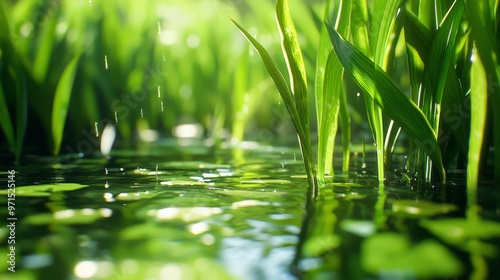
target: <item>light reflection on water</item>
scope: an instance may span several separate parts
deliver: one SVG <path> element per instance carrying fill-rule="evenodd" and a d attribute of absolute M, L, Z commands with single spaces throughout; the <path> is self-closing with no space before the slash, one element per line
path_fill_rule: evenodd
<path fill-rule="evenodd" d="M 302 163 L 296 160 L 297 149 L 260 147 L 255 145 L 250 149 L 235 153 L 230 150 L 213 151 L 203 146 L 182 151 L 171 146 L 139 149 L 112 154 L 110 159 L 96 158 L 72 160 L 70 164 L 53 165 L 49 160 L 34 157 L 26 166 L 18 168 L 17 186 L 59 183 L 76 183 L 90 186 L 75 191 L 54 193 L 47 197 L 18 197 L 18 215 L 36 222 L 20 222 L 17 234 L 20 277 L 11 279 L 44 279 L 49 271 L 63 279 L 298 279 L 289 270 L 294 258 L 304 216 L 307 188 Z M 348 178 L 340 176 L 319 201 L 315 218 L 331 224 L 319 229 L 329 234 L 318 238 L 324 248 L 308 247 L 309 252 L 320 252 L 338 249 L 338 256 L 333 254 L 332 266 L 352 258 L 359 258 L 360 243 L 379 229 L 377 222 L 386 223 L 382 231 L 392 230 L 405 231 L 415 220 L 388 214 L 391 200 L 446 200 L 463 207 L 458 190 L 451 190 L 451 195 L 444 192 L 414 192 L 403 186 L 389 184 L 382 196 L 371 172 L 363 176 L 350 174 Z M 314 270 L 322 266 L 320 257 L 304 257 L 300 264 L 303 270 Z M 344 267 L 326 274 L 329 278 L 350 275 Z M 491 211 L 486 214 L 499 221 L 498 216 Z M 378 208 L 376 203 L 382 198 L 387 201 Z M 339 245 L 339 239 L 348 245 Z"/>

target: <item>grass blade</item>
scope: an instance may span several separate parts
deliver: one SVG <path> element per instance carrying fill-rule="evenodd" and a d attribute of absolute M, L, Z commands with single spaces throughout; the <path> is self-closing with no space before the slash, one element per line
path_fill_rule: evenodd
<path fill-rule="evenodd" d="M 471 89 L 470 93 L 471 97 L 471 131 L 469 141 L 469 146 L 467 172 L 467 189 L 469 193 L 476 193 L 481 162 L 482 146 L 484 142 L 485 129 L 487 117 L 487 99 L 488 89 L 486 73 L 479 55 L 473 53 L 473 62 L 471 72 Z"/>
<path fill-rule="evenodd" d="M 434 133 L 429 123 L 421 111 L 407 96 L 402 93 L 380 67 L 377 66 L 357 49 L 347 42 L 329 25 L 327 25 L 331 40 L 338 57 L 345 69 L 354 79 L 361 88 L 372 97 L 378 106 L 399 125 L 403 128 L 411 139 L 424 151 L 431 157 L 436 168 L 440 173 L 443 183 L 446 177 L 442 162 L 440 150 Z"/>
<path fill-rule="evenodd" d="M 298 135 L 302 154 L 309 182 L 310 186 L 316 187 L 316 176 L 314 168 L 314 160 L 312 154 L 312 149 L 309 141 L 309 131 L 306 131 L 300 117 L 296 107 L 294 97 L 291 90 L 286 81 L 286 80 L 274 61 L 264 47 L 243 28 L 236 22 L 230 18 L 233 23 L 240 31 L 258 52 L 262 59 L 282 98 L 293 123 Z"/>
<path fill-rule="evenodd" d="M 7 140 L 9 147 L 14 150 L 15 148 L 15 139 L 14 132 L 11 119 L 10 116 L 7 103 L 6 104 L 5 96 L 2 84 L 0 79 L 0 125 L 5 136 Z"/>
<path fill-rule="evenodd" d="M 65 68 L 58 83 L 54 97 L 52 109 L 52 130 L 53 150 L 53 154 L 55 155 L 59 154 L 61 144 L 63 135 L 64 127 L 68 111 L 69 103 L 72 91 L 73 83 L 76 72 L 79 59 L 81 55 L 78 55 L 72 59 Z"/>
<path fill-rule="evenodd" d="M 290 85 L 295 98 L 295 104 L 299 118 L 304 130 L 306 139 L 304 139 L 308 145 L 310 145 L 309 128 L 309 112 L 308 107 L 307 84 L 306 72 L 301 49 L 298 41 L 298 37 L 289 11 L 288 0 L 278 0 L 276 6 L 276 15 L 282 41 L 283 52 L 287 65 L 290 77 Z"/>
<path fill-rule="evenodd" d="M 331 42 L 329 42 L 328 33 L 325 26 L 323 29 L 327 37 L 322 37 L 321 45 L 328 44 L 330 48 L 325 67 L 324 77 L 317 77 L 320 79 L 324 78 L 323 85 L 323 92 L 316 94 L 321 96 L 318 107 L 319 111 L 318 136 L 318 173 L 320 181 L 324 179 L 324 174 L 329 174 L 333 175 L 333 170 L 332 166 L 335 138 L 338 126 L 338 119 L 341 97 L 343 90 L 343 69 L 340 62 L 331 49 Z M 336 28 L 346 37 L 349 33 L 349 28 L 351 8 L 351 1 L 341 1 L 336 19 Z M 328 15 L 328 11 L 325 11 L 325 21 Z"/>

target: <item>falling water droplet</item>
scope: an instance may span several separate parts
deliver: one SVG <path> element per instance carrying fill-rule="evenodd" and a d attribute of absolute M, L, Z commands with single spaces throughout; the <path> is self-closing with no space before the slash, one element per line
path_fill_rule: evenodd
<path fill-rule="evenodd" d="M 160 86 L 158 86 L 157 88 L 158 94 L 159 99 L 161 96 L 160 90 Z"/>
<path fill-rule="evenodd" d="M 117 113 L 118 112 L 114 111 L 115 122 L 118 126 L 118 118 Z"/>
<path fill-rule="evenodd" d="M 107 55 L 104 56 L 105 62 L 105 68 L 107 71 L 108 67 L 108 64 Z"/>
<path fill-rule="evenodd" d="M 105 168 L 105 174 L 108 175 L 108 170 L 109 169 Z"/>
<path fill-rule="evenodd" d="M 163 102 L 162 100 L 160 104 L 161 106 L 161 112 L 163 112 L 164 111 Z"/>
<path fill-rule="evenodd" d="M 158 35 L 161 36 L 161 26 L 159 20 L 158 23 Z"/>
<path fill-rule="evenodd" d="M 140 111 L 141 119 L 143 118 L 143 110 L 141 107 Z"/>
<path fill-rule="evenodd" d="M 164 51 L 162 54 L 163 58 L 163 62 L 167 61 L 166 60 Z"/>
<path fill-rule="evenodd" d="M 89 0 L 89 5 L 92 6 L 93 2 L 92 4 L 92 0 Z"/>
<path fill-rule="evenodd" d="M 98 126 L 98 122 L 95 122 L 94 125 L 95 131 L 95 135 L 97 139 L 99 137 Z"/>
<path fill-rule="evenodd" d="M 282 161 L 281 162 L 282 169 L 286 168 L 285 167 L 285 163 L 286 162 Z"/>

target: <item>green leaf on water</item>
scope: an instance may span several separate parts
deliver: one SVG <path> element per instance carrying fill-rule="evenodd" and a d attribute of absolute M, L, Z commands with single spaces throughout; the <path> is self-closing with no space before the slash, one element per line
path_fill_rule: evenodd
<path fill-rule="evenodd" d="M 68 209 L 55 212 L 51 214 L 47 213 L 30 215 L 24 219 L 25 222 L 34 225 L 62 224 L 91 224 L 98 220 L 98 219 L 110 217 L 112 213 L 112 210 L 105 208 L 97 209 L 93 209 L 87 208 L 85 209 Z"/>
<path fill-rule="evenodd" d="M 74 80 L 80 55 L 77 55 L 71 60 L 65 68 L 58 83 L 54 97 L 52 108 L 52 130 L 53 150 L 53 154 L 55 155 L 59 154 L 65 124 Z"/>
<path fill-rule="evenodd" d="M 434 215 L 445 214 L 459 209 L 456 205 L 444 203 L 435 203 L 427 201 L 417 200 L 389 200 L 390 204 L 392 201 L 392 211 L 394 214 L 401 215 L 416 217 L 432 216 Z"/>
<path fill-rule="evenodd" d="M 150 199 L 155 197 L 160 193 L 154 192 L 145 191 L 143 192 L 123 193 L 118 194 L 115 198 L 119 201 L 134 201 L 146 199 Z"/>
<path fill-rule="evenodd" d="M 470 219 L 456 218 L 452 218 L 450 219 L 429 220 L 421 221 L 420 225 L 427 229 L 447 243 L 458 245 L 470 239 L 487 239 L 500 237 L 500 223 L 492 221 L 486 221 Z"/>
<path fill-rule="evenodd" d="M 389 233 L 380 233 L 366 239 L 361 246 L 361 262 L 364 269 L 368 272 L 385 276 L 385 278 L 395 278 L 400 279 L 454 277 L 461 274 L 463 267 L 459 260 L 442 245 L 435 241 L 429 239 L 412 246 L 407 236 L 401 234 L 387 232 Z"/>
<path fill-rule="evenodd" d="M 431 157 L 436 168 L 439 172 L 441 176 L 441 180 L 444 182 L 446 177 L 442 161 L 441 154 L 433 129 L 422 112 L 405 94 L 401 92 L 384 71 L 359 51 L 341 37 L 330 25 L 327 25 L 331 40 L 338 57 L 345 69 L 353 78 L 360 87 L 373 98 L 379 107 L 399 125 L 400 125 L 414 142 Z"/>
<path fill-rule="evenodd" d="M 83 185 L 75 183 L 62 183 L 60 184 L 43 184 L 39 185 L 21 186 L 15 188 L 15 192 L 16 196 L 38 197 L 43 196 L 50 196 L 51 193 L 77 190 L 79 189 L 88 187 L 88 185 Z M 8 190 L 0 190 L 0 195 L 7 195 Z"/>
<path fill-rule="evenodd" d="M 286 195 L 286 193 L 285 192 L 275 191 L 257 191 L 237 190 L 218 190 L 217 193 L 224 195 L 230 196 L 243 197 L 249 199 L 262 199 L 276 197 L 280 197 Z"/>

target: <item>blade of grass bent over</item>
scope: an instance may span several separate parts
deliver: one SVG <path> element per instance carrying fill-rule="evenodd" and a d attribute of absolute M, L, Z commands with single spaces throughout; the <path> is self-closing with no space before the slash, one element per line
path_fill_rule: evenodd
<path fill-rule="evenodd" d="M 374 99 L 377 105 L 381 107 L 383 111 L 405 130 L 409 137 L 430 156 L 441 176 L 441 179 L 444 183 L 446 177 L 442 162 L 440 150 L 434 133 L 429 123 L 421 111 L 407 96 L 402 93 L 380 67 L 377 66 L 359 51 L 341 37 L 331 26 L 327 24 L 328 29 L 333 46 L 338 57 L 345 69 L 354 79 L 359 86 Z"/>
<path fill-rule="evenodd" d="M 78 55 L 72 59 L 65 68 L 58 83 L 54 97 L 52 111 L 52 118 L 51 122 L 52 126 L 53 154 L 55 155 L 59 154 L 64 128 L 68 111 L 69 103 L 71 95 L 74 80 L 80 55 Z"/>
<path fill-rule="evenodd" d="M 302 154 L 310 186 L 316 186 L 316 181 L 313 161 L 312 150 L 309 142 L 307 146 L 305 140 L 309 138 L 307 135 L 296 108 L 293 95 L 283 75 L 272 58 L 262 45 L 254 38 L 242 27 L 236 22 L 230 18 L 233 23 L 247 39 L 257 51 L 261 57 L 263 61 L 281 96 L 291 118 L 298 135 Z"/>

